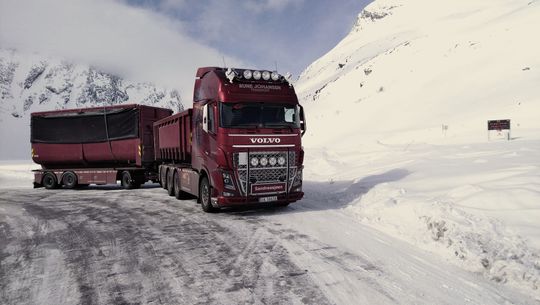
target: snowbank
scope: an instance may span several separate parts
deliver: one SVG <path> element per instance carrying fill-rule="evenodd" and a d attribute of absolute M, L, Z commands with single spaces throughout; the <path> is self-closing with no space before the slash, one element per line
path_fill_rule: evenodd
<path fill-rule="evenodd" d="M 344 212 L 354 215 L 359 221 L 446 258 L 451 262 L 471 271 L 484 274 L 487 278 L 516 287 L 540 299 L 540 203 L 540 165 L 538 157 L 540 150 L 540 141 L 536 140 L 498 141 L 466 145 L 439 145 L 427 144 L 385 145 L 377 144 L 368 149 L 329 153 L 326 149 L 314 149 L 306 161 L 306 176 L 312 183 L 318 180 L 317 187 L 306 191 L 313 197 L 322 198 L 330 202 L 340 202 Z"/>
<path fill-rule="evenodd" d="M 33 163 L 29 160 L 21 160 L 17 161 L 0 161 L 0 189 L 5 188 L 13 189 L 14 188 L 33 188 L 33 175 L 32 170 L 40 168 L 40 166 Z"/>

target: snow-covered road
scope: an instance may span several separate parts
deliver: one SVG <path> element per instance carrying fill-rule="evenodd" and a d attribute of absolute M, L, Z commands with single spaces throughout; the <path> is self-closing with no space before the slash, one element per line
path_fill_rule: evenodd
<path fill-rule="evenodd" d="M 345 212 L 340 200 L 327 193 L 316 183 L 306 183 L 307 198 L 286 208 L 243 209 L 205 215 L 194 201 L 180 201 L 168 196 L 161 188 L 149 186 L 140 190 L 126 191 L 113 187 L 93 187 L 83 190 L 36 190 L 24 189 L 0 190 L 0 304 L 539 304 L 533 300 L 507 287 L 446 263 L 442 259 L 362 224 Z M 356 185 L 357 196 L 367 192 L 372 185 Z M 393 172 L 391 177 L 407 174 L 403 172 Z"/>

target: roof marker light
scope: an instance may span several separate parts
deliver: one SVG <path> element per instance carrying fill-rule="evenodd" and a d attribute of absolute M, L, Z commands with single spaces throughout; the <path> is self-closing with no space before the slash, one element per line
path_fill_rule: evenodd
<path fill-rule="evenodd" d="M 263 80 L 268 81 L 270 79 L 270 75 L 271 76 L 269 71 L 264 71 L 263 70 L 262 75 Z"/>
<path fill-rule="evenodd" d="M 230 68 L 228 68 L 228 69 L 225 74 L 226 74 L 227 79 L 231 82 L 229 83 L 233 83 L 233 81 L 236 76 L 236 72 Z"/>
<path fill-rule="evenodd" d="M 274 81 L 278 81 L 280 77 L 280 75 L 276 72 L 272 72 L 271 75 L 272 80 Z"/>
<path fill-rule="evenodd" d="M 289 84 L 290 87 L 292 87 L 292 82 L 291 84 L 292 76 L 292 75 L 290 72 L 286 73 L 285 78 L 285 79 Z"/>
<path fill-rule="evenodd" d="M 256 70 L 257 71 L 253 71 L 253 78 L 256 80 L 260 80 L 261 76 L 261 72 Z"/>
<path fill-rule="evenodd" d="M 244 78 L 248 80 L 252 78 L 252 71 L 250 70 L 244 70 L 243 75 Z"/>

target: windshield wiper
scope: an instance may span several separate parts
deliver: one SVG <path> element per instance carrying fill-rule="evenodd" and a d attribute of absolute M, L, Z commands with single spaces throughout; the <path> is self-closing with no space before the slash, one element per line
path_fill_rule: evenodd
<path fill-rule="evenodd" d="M 267 124 L 263 125 L 266 127 L 270 127 L 285 128 L 289 128 L 292 134 L 294 131 L 293 127 L 289 124 L 285 124 L 277 123 L 275 124 Z"/>
<path fill-rule="evenodd" d="M 258 124 L 242 124 L 240 125 L 235 125 L 227 126 L 227 128 L 248 128 L 259 129 L 260 127 L 260 125 Z"/>

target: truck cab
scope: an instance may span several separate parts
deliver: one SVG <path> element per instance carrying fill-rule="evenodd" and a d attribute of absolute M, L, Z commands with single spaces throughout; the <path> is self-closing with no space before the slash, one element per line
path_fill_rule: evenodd
<path fill-rule="evenodd" d="M 262 70 L 258 70 L 206 67 L 198 69 L 195 82 L 192 125 L 191 166 L 200 176 L 199 183 L 207 182 L 209 187 L 206 195 L 204 185 L 200 185 L 198 194 L 201 201 L 209 200 L 212 208 L 237 205 L 270 202 L 280 205 L 287 205 L 302 198 L 302 174 L 304 153 L 300 139 L 306 130 L 304 111 L 297 98 L 294 88 L 285 77 L 274 72 Z M 202 181 L 206 177 L 207 181 Z"/>

